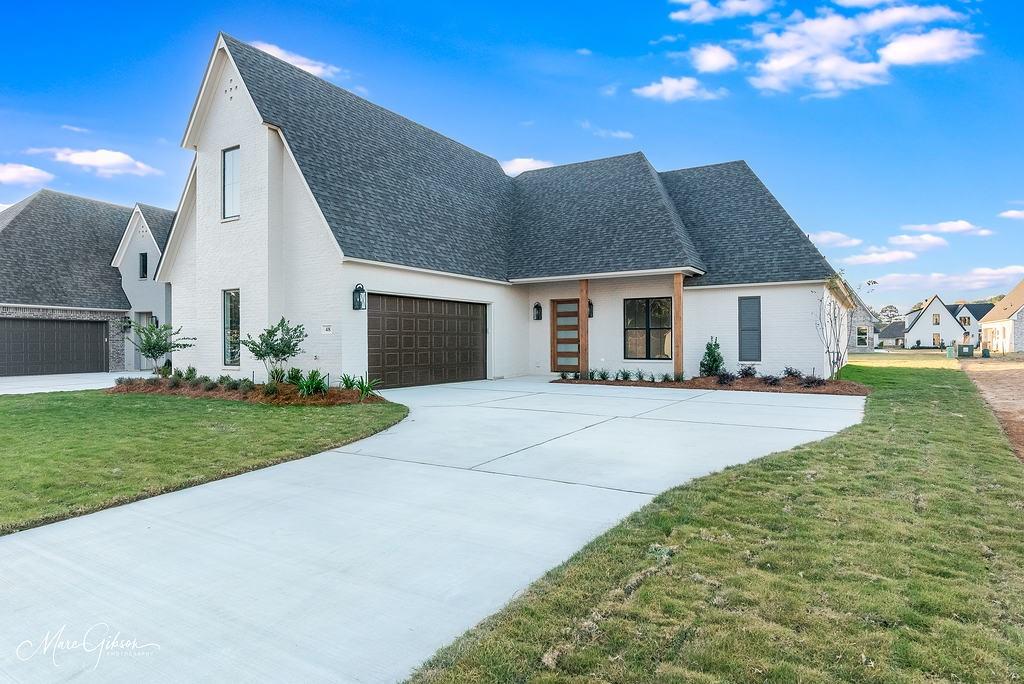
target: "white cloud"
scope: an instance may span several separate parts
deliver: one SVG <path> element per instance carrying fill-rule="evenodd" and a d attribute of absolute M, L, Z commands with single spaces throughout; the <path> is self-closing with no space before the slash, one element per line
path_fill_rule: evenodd
<path fill-rule="evenodd" d="M 691 49 L 689 54 L 697 71 L 703 73 L 716 73 L 732 69 L 737 66 L 738 61 L 734 54 L 724 47 L 709 44 L 696 47 Z"/>
<path fill-rule="evenodd" d="M 337 77 L 344 78 L 350 77 L 349 71 L 335 65 L 312 59 L 284 49 L 277 45 L 261 41 L 252 41 L 250 44 L 258 49 L 293 65 L 315 76 L 326 79 Z"/>
<path fill-rule="evenodd" d="M 862 244 L 863 240 L 849 236 L 841 232 L 835 231 L 821 231 L 808 234 L 808 237 L 817 245 L 823 247 L 844 247 L 842 248 L 854 247 Z"/>
<path fill-rule="evenodd" d="M 598 92 L 603 96 L 608 97 L 612 97 L 616 95 L 620 86 L 620 83 L 610 83 L 599 88 Z"/>
<path fill-rule="evenodd" d="M 999 214 L 999 217 L 1007 219 L 1011 219 L 1024 220 L 1024 210 L 1007 210 Z"/>
<path fill-rule="evenodd" d="M 76 126 L 68 124 L 62 124 L 60 127 L 61 129 L 77 133 L 90 133 L 92 130 L 85 128 Z"/>
<path fill-rule="evenodd" d="M 870 8 L 883 5 L 893 4 L 900 0 L 833 0 L 837 5 L 848 8 Z"/>
<path fill-rule="evenodd" d="M 652 99 L 657 99 L 667 102 L 674 102 L 687 99 L 698 100 L 715 100 L 725 97 L 729 92 L 723 88 L 712 91 L 704 87 L 697 78 L 689 77 L 673 77 L 663 76 L 660 80 L 645 86 L 632 89 L 634 93 L 639 96 Z"/>
<path fill-rule="evenodd" d="M 940 291 L 964 291 L 991 290 L 1011 286 L 1024 276 L 1024 265 L 1012 265 L 998 268 L 979 267 L 963 273 L 955 274 L 933 273 L 928 274 L 912 273 L 894 273 L 881 276 L 875 279 L 878 284 L 876 289 L 880 291 L 900 290 L 918 288 L 931 292 Z"/>
<path fill-rule="evenodd" d="M 584 56 L 592 56 L 593 52 L 587 48 L 580 48 L 575 51 L 577 55 Z"/>
<path fill-rule="evenodd" d="M 139 176 L 158 175 L 162 172 L 135 159 L 126 153 L 119 151 L 103 149 L 89 150 L 77 150 L 69 148 L 34 148 L 26 151 L 30 154 L 49 154 L 56 161 L 70 164 L 94 172 L 99 177 L 108 178 L 120 175 L 132 175 Z"/>
<path fill-rule="evenodd" d="M 922 251 L 939 247 L 948 247 L 949 243 L 945 238 L 927 233 L 919 235 L 896 235 L 888 239 L 889 244 L 899 247 L 916 251 Z"/>
<path fill-rule="evenodd" d="M 936 22 L 962 21 L 966 17 L 945 6 L 902 5 L 859 12 L 848 16 L 823 7 L 813 18 L 796 11 L 778 26 L 762 25 L 753 47 L 765 51 L 765 56 L 757 65 L 758 74 L 748 79 L 755 88 L 771 92 L 787 92 L 797 88 L 809 88 L 819 97 L 835 97 L 846 91 L 889 82 L 891 65 L 920 64 L 937 61 L 954 61 L 972 56 L 973 44 L 980 36 L 956 30 L 936 30 L 925 34 L 900 36 L 884 47 L 885 54 L 873 55 L 873 48 L 888 37 L 888 32 L 898 29 L 919 29 Z"/>
<path fill-rule="evenodd" d="M 684 39 L 686 37 L 682 34 L 666 34 L 656 39 L 648 41 L 649 45 L 656 45 L 664 43 L 674 43 Z"/>
<path fill-rule="evenodd" d="M 923 34 L 899 36 L 879 50 L 879 55 L 885 63 L 902 66 L 911 65 L 945 63 L 963 60 L 980 53 L 980 49 L 976 45 L 981 36 L 956 29 L 936 29 Z"/>
<path fill-rule="evenodd" d="M 626 140 L 630 140 L 635 137 L 633 133 L 625 130 L 614 130 L 593 126 L 590 121 L 586 120 L 579 123 L 582 129 L 592 132 L 594 136 L 602 138 L 609 138 Z"/>
<path fill-rule="evenodd" d="M 844 258 L 841 262 L 851 265 L 867 265 L 884 264 L 912 260 L 918 258 L 915 252 L 904 250 L 891 250 L 884 248 L 872 247 L 867 249 L 864 253 Z"/>
<path fill-rule="evenodd" d="M 531 158 L 515 158 L 500 163 L 505 173 L 510 176 L 515 176 L 527 171 L 546 168 L 554 166 L 553 162 Z"/>
<path fill-rule="evenodd" d="M 981 236 L 989 236 L 993 234 L 991 230 L 977 226 L 963 219 L 946 221 L 930 224 L 913 224 L 901 226 L 903 230 L 918 232 L 933 233 L 947 233 Z"/>
<path fill-rule="evenodd" d="M 2 163 L 0 166 L 0 184 L 17 185 L 42 185 L 52 180 L 56 177 L 48 172 L 38 168 L 23 164 L 15 163 Z"/>
<path fill-rule="evenodd" d="M 765 12 L 773 6 L 773 0 L 720 0 L 716 3 L 711 0 L 670 0 L 676 4 L 686 5 L 685 9 L 676 10 L 669 15 L 671 20 L 693 23 L 709 23 L 724 18 L 729 18 L 741 16 L 756 16 Z"/>

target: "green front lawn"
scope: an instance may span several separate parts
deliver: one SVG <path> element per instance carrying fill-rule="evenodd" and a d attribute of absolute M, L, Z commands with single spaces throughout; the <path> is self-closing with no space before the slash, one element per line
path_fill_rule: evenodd
<path fill-rule="evenodd" d="M 216 399 L 197 399 L 149 394 L 110 394 L 100 391 L 0 396 L 0 534 L 189 486 L 323 451 L 371 435 L 401 420 L 408 413 L 404 406 L 385 402 L 331 407 L 305 406 L 273 406 Z"/>
<path fill-rule="evenodd" d="M 611 682 L 826 682 L 1009 681 L 1024 677 L 1024 465 L 1015 458 L 995 419 L 965 375 L 941 357 L 878 354 L 847 368 L 843 377 L 874 386 L 863 423 L 829 439 L 730 469 L 667 492 L 536 583 L 525 595 L 438 654 L 413 679 L 422 682 L 606 681 Z"/>

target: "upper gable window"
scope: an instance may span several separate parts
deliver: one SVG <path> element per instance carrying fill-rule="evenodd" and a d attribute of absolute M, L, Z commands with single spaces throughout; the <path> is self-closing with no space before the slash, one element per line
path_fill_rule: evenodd
<path fill-rule="evenodd" d="M 971 318 L 968 316 L 961 316 L 959 320 L 963 327 L 969 327 L 971 323 Z"/>
<path fill-rule="evenodd" d="M 148 276 L 148 253 L 144 252 L 138 254 L 138 270 L 140 279 L 146 279 Z"/>
<path fill-rule="evenodd" d="M 239 146 L 222 150 L 222 219 L 236 218 L 239 216 L 240 190 Z"/>
<path fill-rule="evenodd" d="M 933 325 L 940 325 L 941 321 L 941 317 L 940 314 L 936 313 L 937 314 L 933 314 L 932 318 L 933 322 Z"/>

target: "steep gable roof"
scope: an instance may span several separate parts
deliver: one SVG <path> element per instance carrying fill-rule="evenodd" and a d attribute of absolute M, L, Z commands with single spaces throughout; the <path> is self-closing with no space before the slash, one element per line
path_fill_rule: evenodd
<path fill-rule="evenodd" d="M 1024 305 L 1024 280 L 1023 280 L 1001 300 L 995 304 L 991 310 L 981 319 L 981 322 L 991 322 L 995 321 L 1006 320 L 1014 316 Z"/>
<path fill-rule="evenodd" d="M 880 339 L 896 339 L 904 336 L 905 332 L 905 321 L 893 321 L 880 330 L 879 335 Z"/>
<path fill-rule="evenodd" d="M 503 172 L 498 162 L 423 126 L 361 98 L 236 39 L 222 36 L 263 121 L 281 129 L 311 190 L 344 254 L 349 257 L 501 280 L 506 279 L 508 254 L 508 221 L 511 215 L 512 180 Z"/>
<path fill-rule="evenodd" d="M 116 250 L 131 212 L 131 208 L 43 189 L 0 214 L 0 303 L 123 310 L 131 307 L 121 287 L 119 270 L 110 266 L 111 256 Z"/>
<path fill-rule="evenodd" d="M 562 276 L 681 267 L 703 270 L 703 262 L 666 193 L 656 172 L 642 152 L 525 172 L 515 178 L 512 246 L 508 273 L 511 279 Z"/>
<path fill-rule="evenodd" d="M 815 280 L 826 280 L 836 273 L 814 245 L 744 161 L 726 163 L 664 172 L 660 175 L 682 221 L 706 264 L 707 274 L 687 280 L 687 286 Z"/>
<path fill-rule="evenodd" d="M 979 321 L 990 311 L 995 307 L 995 304 L 986 302 L 979 303 L 969 303 L 962 306 L 967 309 L 975 319 Z"/>
<path fill-rule="evenodd" d="M 908 315 L 906 326 L 906 332 L 909 332 L 934 302 L 938 302 L 941 308 L 947 311 L 957 325 L 964 329 L 963 325 L 955 318 L 955 312 L 950 310 L 950 306 L 945 304 L 937 294 L 929 298 L 921 308 L 911 311 Z M 910 313 L 917 314 L 910 319 Z"/>
<path fill-rule="evenodd" d="M 161 253 L 165 250 L 167 242 L 176 213 L 175 211 L 170 210 L 142 203 L 138 203 L 137 205 L 145 220 Z"/>

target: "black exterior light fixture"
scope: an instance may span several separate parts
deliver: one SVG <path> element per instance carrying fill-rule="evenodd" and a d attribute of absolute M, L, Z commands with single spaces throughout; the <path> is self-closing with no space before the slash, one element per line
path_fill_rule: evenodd
<path fill-rule="evenodd" d="M 537 321 L 542 320 L 542 307 L 540 303 L 536 302 L 533 306 L 533 320 Z"/>
<path fill-rule="evenodd" d="M 120 320 L 121 328 L 123 332 L 129 332 L 132 328 L 132 321 L 130 317 L 126 315 L 123 315 Z"/>
<path fill-rule="evenodd" d="M 367 307 L 367 293 L 362 283 L 358 283 L 355 287 L 352 294 L 352 302 L 353 310 L 365 310 Z"/>
<path fill-rule="evenodd" d="M 588 318 L 593 318 L 594 316 L 594 306 L 592 300 L 588 300 Z"/>

